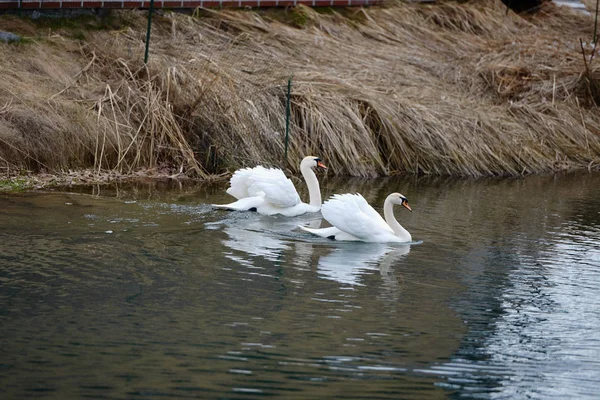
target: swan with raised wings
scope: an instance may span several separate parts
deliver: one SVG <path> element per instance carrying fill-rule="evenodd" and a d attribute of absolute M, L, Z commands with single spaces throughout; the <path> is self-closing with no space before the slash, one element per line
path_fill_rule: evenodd
<path fill-rule="evenodd" d="M 385 221 L 381 216 L 360 194 L 336 194 L 324 203 L 321 210 L 322 215 L 333 227 L 315 229 L 299 226 L 303 230 L 318 236 L 338 240 L 372 242 L 391 242 L 404 243 L 413 241 L 410 233 L 398 223 L 393 212 L 394 204 L 401 205 L 410 211 L 412 211 L 405 196 L 399 193 L 391 193 L 384 202 L 384 211 Z"/>
<path fill-rule="evenodd" d="M 300 170 L 307 185 L 310 199 L 308 204 L 301 201 L 300 197 L 291 180 L 287 178 L 281 169 L 267 168 L 260 166 L 252 168 L 246 168 L 235 171 L 230 181 L 230 186 L 226 192 L 239 200 L 229 204 L 217 205 L 213 204 L 214 207 L 224 209 L 239 211 L 255 211 L 264 215 L 274 215 L 279 214 L 290 217 L 296 216 L 309 212 L 318 212 L 321 208 L 321 197 L 319 184 L 313 168 L 327 169 L 319 157 L 307 156 L 300 162 Z"/>

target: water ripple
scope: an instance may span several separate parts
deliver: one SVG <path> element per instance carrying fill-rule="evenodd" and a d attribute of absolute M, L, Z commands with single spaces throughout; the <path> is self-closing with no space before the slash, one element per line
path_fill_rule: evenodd
<path fill-rule="evenodd" d="M 211 210 L 209 204 L 222 202 L 223 190 L 201 189 L 197 194 L 116 198 L 67 193 L 26 194 L 0 197 L 0 340 L 2 350 L 0 395 L 7 398 L 51 397 L 56 398 L 240 398 L 279 397 L 288 399 L 325 398 L 429 399 L 434 398 L 595 398 L 600 361 L 600 179 L 587 175 L 580 177 L 531 177 L 526 179 L 456 180 L 404 179 L 326 182 L 323 193 L 358 190 L 373 204 L 380 204 L 391 189 L 409 196 L 415 212 L 401 214 L 402 221 L 418 242 L 409 246 L 332 242 L 297 231 L 296 225 L 321 224 L 319 213 L 290 219 Z"/>

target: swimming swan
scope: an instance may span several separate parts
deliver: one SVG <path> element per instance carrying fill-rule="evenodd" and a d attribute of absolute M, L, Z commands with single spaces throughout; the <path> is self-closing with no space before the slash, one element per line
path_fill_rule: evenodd
<path fill-rule="evenodd" d="M 403 243 L 412 241 L 411 234 L 399 224 L 394 216 L 393 209 L 394 204 L 403 205 L 407 210 L 412 211 L 405 196 L 399 193 L 391 193 L 384 202 L 384 211 L 385 221 L 380 215 L 360 194 L 336 194 L 324 203 L 321 210 L 323 217 L 333 226 L 328 228 L 315 229 L 299 226 L 303 230 L 318 236 L 338 240 L 372 242 L 394 242 Z"/>
<path fill-rule="evenodd" d="M 240 211 L 252 210 L 264 215 L 274 215 L 279 214 L 290 217 L 296 216 L 309 212 L 318 212 L 321 207 L 321 195 L 318 181 L 313 168 L 318 167 L 326 170 L 327 168 L 318 157 L 308 156 L 300 162 L 300 169 L 308 188 L 310 199 L 310 204 L 303 203 L 291 180 L 287 178 L 281 169 L 266 168 L 259 166 L 237 170 L 230 179 L 230 186 L 226 192 L 239 200 L 229 204 L 218 205 L 212 204 L 216 208 Z"/>

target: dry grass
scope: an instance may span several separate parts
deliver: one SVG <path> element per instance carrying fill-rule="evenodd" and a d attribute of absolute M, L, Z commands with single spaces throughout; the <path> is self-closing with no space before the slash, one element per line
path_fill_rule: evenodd
<path fill-rule="evenodd" d="M 523 18 L 509 12 L 499 0 L 462 3 L 448 2 L 432 5 L 394 3 L 382 8 L 341 10 L 324 14 L 302 6 L 293 10 L 204 12 L 201 17 L 169 13 L 154 20 L 149 67 L 144 66 L 145 12 L 122 12 L 118 17 L 128 22 L 120 30 L 87 32 L 85 42 L 69 39 L 63 29 L 36 38 L 34 44 L 0 45 L 0 64 L 7 79 L 0 82 L 0 167 L 59 170 L 88 167 L 128 173 L 147 167 L 168 166 L 173 173 L 201 177 L 259 163 L 284 165 L 285 94 L 288 77 L 293 77 L 289 167 L 294 172 L 299 158 L 308 153 L 320 155 L 335 173 L 362 176 L 386 175 L 401 172 L 471 176 L 546 172 L 561 169 L 600 168 L 600 68 L 587 45 L 585 64 L 579 40 L 591 42 L 593 19 L 546 2 L 538 14 Z"/>

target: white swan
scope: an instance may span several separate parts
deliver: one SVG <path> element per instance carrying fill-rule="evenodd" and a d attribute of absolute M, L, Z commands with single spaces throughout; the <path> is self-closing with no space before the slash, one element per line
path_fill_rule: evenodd
<path fill-rule="evenodd" d="M 266 168 L 261 166 L 237 170 L 231 178 L 229 187 L 226 192 L 239 200 L 229 204 L 217 205 L 213 204 L 213 207 L 224 209 L 240 211 L 255 211 L 264 215 L 274 215 L 279 214 L 290 217 L 296 216 L 309 212 L 318 212 L 321 207 L 321 195 L 318 181 L 313 168 L 327 168 L 318 157 L 308 156 L 300 162 L 300 169 L 308 188 L 310 200 L 309 204 L 303 203 L 291 180 L 287 178 L 281 169 Z"/>
<path fill-rule="evenodd" d="M 405 196 L 399 193 L 392 193 L 385 199 L 384 210 L 385 221 L 380 215 L 360 194 L 347 194 L 335 195 L 323 204 L 321 212 L 324 218 L 333 226 L 328 228 L 315 229 L 299 226 L 303 230 L 318 236 L 338 240 L 373 242 L 393 242 L 404 243 L 412 241 L 411 234 L 399 224 L 394 216 L 393 209 L 394 204 L 403 205 L 407 210 L 412 211 Z"/>

